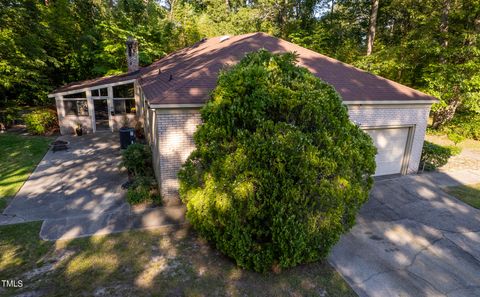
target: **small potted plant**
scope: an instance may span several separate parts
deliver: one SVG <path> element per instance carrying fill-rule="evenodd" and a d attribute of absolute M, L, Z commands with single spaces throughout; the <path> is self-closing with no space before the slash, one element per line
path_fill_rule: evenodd
<path fill-rule="evenodd" d="M 77 125 L 75 129 L 75 134 L 78 136 L 82 136 L 83 134 L 83 128 L 81 123 L 79 122 L 77 122 Z"/>

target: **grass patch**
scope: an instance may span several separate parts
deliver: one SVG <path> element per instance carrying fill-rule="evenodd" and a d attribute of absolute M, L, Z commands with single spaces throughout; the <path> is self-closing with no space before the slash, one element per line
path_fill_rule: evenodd
<path fill-rule="evenodd" d="M 48 145 L 53 139 L 49 137 L 39 136 L 27 136 L 7 133 L 5 134 L 0 134 L 0 212 L 6 207 L 8 198 L 13 197 L 24 183 L 48 150 Z"/>
<path fill-rule="evenodd" d="M 463 185 L 445 188 L 446 192 L 457 198 L 467 204 L 475 208 L 480 209 L 480 182 L 479 184 L 469 185 Z"/>
<path fill-rule="evenodd" d="M 41 222 L 28 223 L 2 226 L 0 228 L 0 275 L 14 277 L 20 275 L 23 271 L 33 269 L 42 264 L 41 260 L 42 256 L 46 253 L 53 244 L 39 239 L 38 235 L 41 224 Z"/>
<path fill-rule="evenodd" d="M 449 139 L 448 139 L 447 135 L 441 135 L 427 134 L 425 138 L 425 140 L 429 141 L 436 144 L 444 146 L 454 146 L 455 144 Z M 480 151 L 480 141 L 475 140 L 471 139 L 465 139 L 465 140 L 457 144 L 457 147 L 464 149 L 478 151 L 476 150 Z"/>
<path fill-rule="evenodd" d="M 53 243 L 45 242 L 38 239 L 40 225 L 36 223 L 0 227 L 0 274 L 4 278 L 23 279 L 24 287 L 0 291 L 0 297 L 34 292 L 49 296 L 90 296 L 94 295 L 113 296 L 264 296 L 357 296 L 339 275 L 327 262 L 318 262 L 293 268 L 276 274 L 270 273 L 260 274 L 240 269 L 198 237 L 194 232 L 187 228 L 169 232 L 157 230 L 134 231 L 104 236 L 97 236 Z"/>

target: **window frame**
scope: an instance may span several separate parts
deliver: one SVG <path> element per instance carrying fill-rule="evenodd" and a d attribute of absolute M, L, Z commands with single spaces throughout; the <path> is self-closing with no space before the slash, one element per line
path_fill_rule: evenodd
<path fill-rule="evenodd" d="M 132 82 L 129 83 L 121 84 L 113 86 L 112 87 L 112 97 L 115 99 L 131 99 L 135 97 L 135 84 Z M 131 91 L 132 89 L 132 96 L 124 97 L 119 97 L 115 96 L 115 88 L 117 87 L 128 86 L 126 85 L 130 85 L 132 86 Z"/>
<path fill-rule="evenodd" d="M 136 115 L 137 111 L 137 104 L 135 98 L 135 84 L 132 82 L 128 82 L 130 83 L 120 84 L 112 87 L 113 105 L 113 110 L 115 115 L 127 115 L 132 114 Z M 131 85 L 132 95 L 131 97 L 115 97 L 115 87 L 120 87 L 125 86 L 127 85 Z M 132 112 L 132 106 L 128 112 L 127 110 L 127 106 L 126 101 L 128 100 L 132 100 L 133 106 L 134 109 L 135 107 L 135 111 Z M 123 102 L 123 111 L 119 112 L 117 112 L 116 106 L 119 102 Z"/>
<path fill-rule="evenodd" d="M 65 115 L 66 116 L 78 116 L 76 117 L 90 116 L 90 112 L 88 106 L 88 102 L 87 98 L 64 98 L 63 100 L 64 102 L 63 107 Z M 84 101 L 86 104 L 86 114 L 79 114 L 79 109 L 80 111 L 78 104 L 79 101 Z M 75 111 L 72 113 L 67 112 L 67 109 L 65 105 L 65 102 L 73 102 L 71 101 L 75 102 L 72 106 L 72 107 L 75 106 Z"/>
<path fill-rule="evenodd" d="M 102 87 L 98 88 L 95 88 L 90 90 L 91 94 L 91 97 L 95 99 L 108 99 L 108 87 Z M 93 95 L 93 91 L 98 91 L 99 93 L 99 95 L 97 96 Z M 106 90 L 106 95 L 102 95 L 102 90 Z"/>
<path fill-rule="evenodd" d="M 137 109 L 136 105 L 135 98 L 114 98 L 113 101 L 113 106 L 114 114 L 117 115 L 121 115 L 136 114 L 136 109 Z M 127 107 L 126 102 L 127 100 L 132 101 L 133 101 L 133 108 L 135 108 L 135 111 L 133 112 L 131 111 L 132 107 L 130 108 L 130 112 L 127 112 Z M 123 102 L 123 111 L 121 112 L 117 112 L 116 105 L 117 102 Z"/>

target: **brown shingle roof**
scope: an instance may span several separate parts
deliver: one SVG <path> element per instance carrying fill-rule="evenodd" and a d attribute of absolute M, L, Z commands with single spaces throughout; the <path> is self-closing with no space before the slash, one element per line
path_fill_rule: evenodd
<path fill-rule="evenodd" d="M 137 79 L 140 74 L 141 74 L 141 70 L 137 70 L 137 71 L 110 76 L 80 81 L 70 83 L 62 86 L 54 90 L 51 94 L 54 94 L 64 92 L 72 91 L 84 88 L 93 87 L 97 86 L 125 81 L 133 79 Z"/>
<path fill-rule="evenodd" d="M 191 47 L 183 49 L 161 59 L 148 67 L 142 74 L 139 81 L 143 91 L 150 104 L 187 104 L 204 103 L 208 98 L 209 93 L 215 88 L 219 71 L 226 66 L 236 63 L 248 53 L 263 48 L 275 53 L 288 52 L 297 52 L 299 65 L 307 68 L 315 75 L 333 86 L 340 94 L 344 101 L 369 101 L 426 100 L 436 101 L 435 98 L 403 85 L 375 75 L 286 41 L 263 33 L 253 33 L 238 36 L 234 36 L 222 41 L 220 37 L 210 38 Z"/>
<path fill-rule="evenodd" d="M 294 52 L 298 55 L 298 64 L 308 69 L 315 75 L 333 86 L 340 94 L 344 101 L 399 101 L 408 100 L 414 102 L 420 100 L 436 101 L 437 99 L 421 92 L 384 78 L 377 76 L 334 59 L 264 33 L 252 33 L 230 37 L 226 39 L 219 37 L 209 38 L 194 45 L 174 52 L 135 72 L 119 75 L 72 83 L 59 88 L 52 93 L 63 92 L 88 87 L 124 81 L 137 78 L 147 99 L 150 104 L 200 104 L 206 102 L 209 94 L 215 87 L 220 70 L 241 60 L 246 54 L 263 48 L 275 53 Z"/>

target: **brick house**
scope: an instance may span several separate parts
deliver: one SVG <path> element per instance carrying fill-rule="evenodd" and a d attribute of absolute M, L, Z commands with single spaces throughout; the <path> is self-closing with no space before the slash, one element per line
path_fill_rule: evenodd
<path fill-rule="evenodd" d="M 219 71 L 238 62 L 245 54 L 263 48 L 275 53 L 294 52 L 298 55 L 298 64 L 308 69 L 315 75 L 333 86 L 341 96 L 348 109 L 351 120 L 371 135 L 378 150 L 376 175 L 407 174 L 417 172 L 421 154 L 430 107 L 437 99 L 418 91 L 285 41 L 262 33 L 253 33 L 244 35 L 217 37 L 203 40 L 190 47 L 175 52 L 143 68 L 138 67 L 138 46 L 135 40 L 127 40 L 127 56 L 129 72 L 125 74 L 72 83 L 61 87 L 48 96 L 56 98 L 61 134 L 72 133 L 76 124 L 80 123 L 91 133 L 103 130 L 115 131 L 127 117 L 131 125 L 136 121 L 142 121 L 153 153 L 155 173 L 166 203 L 176 203 L 178 192 L 177 172 L 194 147 L 193 134 L 201 121 L 199 110 L 208 99 L 210 91 L 215 88 Z"/>

